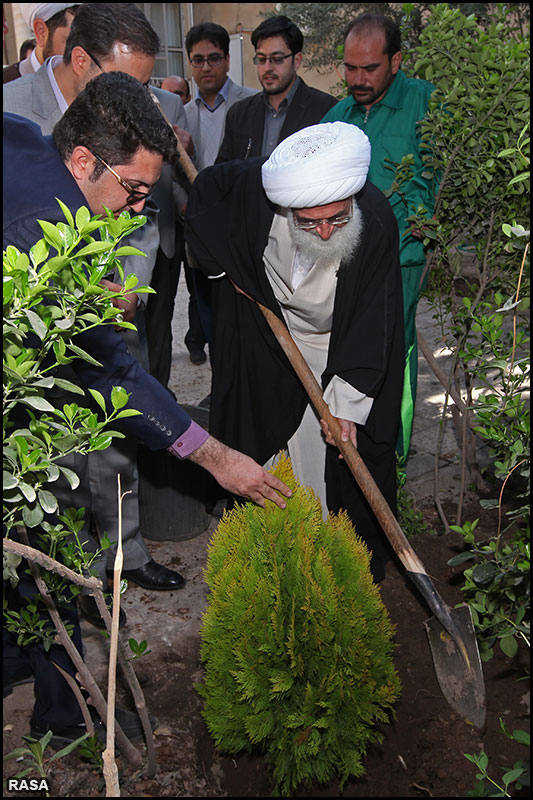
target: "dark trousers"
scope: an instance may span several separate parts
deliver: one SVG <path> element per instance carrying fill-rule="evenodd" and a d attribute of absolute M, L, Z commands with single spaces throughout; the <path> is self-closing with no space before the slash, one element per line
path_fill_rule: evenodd
<path fill-rule="evenodd" d="M 178 247 L 175 254 L 171 259 L 167 257 L 163 251 L 159 248 L 154 267 L 150 284 L 157 294 L 149 294 L 145 312 L 146 333 L 150 368 L 150 372 L 163 386 L 167 386 L 170 375 L 172 352 L 172 322 L 175 300 L 179 279 L 181 263 Z"/>
<path fill-rule="evenodd" d="M 53 644 L 48 653 L 41 643 L 22 646 L 17 643 L 17 633 L 11 633 L 4 628 L 3 633 L 3 681 L 28 676 L 33 672 L 35 702 L 32 716 L 33 720 L 47 723 L 54 726 L 73 726 L 83 723 L 83 717 L 77 700 L 70 687 L 58 669 L 54 666 L 54 662 L 74 677 L 77 669 L 62 646 Z M 14 589 L 9 582 L 4 582 L 4 591 L 8 606 L 11 610 L 18 611 L 25 608 L 29 599 L 39 594 L 32 578 L 24 573 L 28 563 L 23 560 L 18 570 L 21 579 Z M 72 640 L 78 651 L 82 654 L 82 640 L 76 604 L 72 602 L 67 606 L 62 606 L 60 612 L 62 619 L 73 626 Z M 41 615 L 43 619 L 50 620 L 49 615 L 43 610 Z M 34 535 L 29 542 L 35 547 Z"/>
<path fill-rule="evenodd" d="M 145 320 L 150 372 L 163 386 L 167 387 L 170 375 L 172 356 L 172 321 L 174 313 L 174 307 L 182 263 L 183 261 L 187 286 L 189 293 L 189 329 L 185 337 L 185 343 L 190 352 L 196 349 L 202 350 L 207 340 L 204 334 L 198 311 L 196 300 L 196 290 L 191 269 L 186 262 L 183 235 L 179 227 L 176 234 L 176 249 L 173 257 L 169 258 L 159 248 L 150 284 L 157 294 L 149 294 L 144 316 Z"/>
<path fill-rule="evenodd" d="M 201 311 L 202 298 L 198 299 L 198 292 L 196 279 L 196 273 L 199 271 L 190 267 L 184 255 L 183 263 L 186 283 L 189 294 L 188 315 L 189 327 L 184 339 L 185 344 L 190 353 L 201 350 L 203 351 L 208 339 L 203 325 L 200 311 Z"/>

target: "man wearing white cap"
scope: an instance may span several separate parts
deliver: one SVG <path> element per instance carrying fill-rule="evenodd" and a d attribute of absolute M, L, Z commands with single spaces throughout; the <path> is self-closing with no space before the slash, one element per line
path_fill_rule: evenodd
<path fill-rule="evenodd" d="M 36 46 L 32 53 L 25 59 L 4 68 L 3 73 L 3 83 L 8 83 L 26 74 L 30 74 L 37 71 L 47 58 L 54 55 L 62 55 L 74 15 L 79 3 L 18 3 L 19 7 L 24 20 L 35 36 Z"/>
<path fill-rule="evenodd" d="M 381 580 L 390 551 L 384 535 L 350 472 L 318 420 L 302 386 L 253 299 L 270 308 L 285 321 L 324 391 L 331 412 L 340 420 L 344 437 L 352 439 L 394 512 L 396 505 L 395 451 L 403 376 L 403 311 L 397 223 L 387 199 L 367 178 L 371 147 L 365 134 L 357 127 L 338 122 L 306 127 L 281 142 L 267 161 L 260 159 L 224 163 L 200 172 L 189 197 L 186 238 L 192 252 L 216 287 L 214 351 L 211 355 L 213 378 L 210 429 L 221 439 L 265 463 L 287 448 L 298 480 L 314 489 L 325 510 L 347 510 L 357 530 L 373 552 L 371 566 L 376 580 Z"/>

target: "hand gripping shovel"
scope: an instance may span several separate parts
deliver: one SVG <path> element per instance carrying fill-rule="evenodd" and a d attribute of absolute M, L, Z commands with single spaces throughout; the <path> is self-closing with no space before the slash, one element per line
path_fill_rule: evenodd
<path fill-rule="evenodd" d="M 339 422 L 332 415 L 323 397 L 320 387 L 285 325 L 276 315 L 267 308 L 257 303 L 282 348 L 301 381 L 316 411 L 327 423 L 332 436 L 391 544 L 411 579 L 425 599 L 435 616 L 424 623 L 429 640 L 438 682 L 447 701 L 454 710 L 469 723 L 480 729 L 484 726 L 486 713 L 484 680 L 470 610 L 466 604 L 456 609 L 449 608 L 442 600 L 376 484 L 351 441 L 342 442 Z"/>
<path fill-rule="evenodd" d="M 331 434 L 382 527 L 393 548 L 413 581 L 436 616 L 425 623 L 438 680 L 444 696 L 453 709 L 468 722 L 480 729 L 484 726 L 486 710 L 484 680 L 470 610 L 467 605 L 452 610 L 443 602 L 385 500 L 352 443 L 342 441 L 339 423 L 331 414 L 323 398 L 321 389 L 286 327 L 276 315 L 261 304 L 257 303 L 279 343 L 301 381 L 316 411 L 327 423 Z M 197 172 L 176 133 L 177 144 L 181 162 L 191 183 L 195 180 Z M 168 123 L 157 98 L 151 95 Z"/>

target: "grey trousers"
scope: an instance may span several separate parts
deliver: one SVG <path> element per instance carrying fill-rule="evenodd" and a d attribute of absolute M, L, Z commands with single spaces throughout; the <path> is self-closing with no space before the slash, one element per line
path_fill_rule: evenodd
<path fill-rule="evenodd" d="M 87 455 L 71 454 L 58 462 L 76 472 L 80 480 L 79 488 L 72 490 L 66 479 L 60 478 L 53 486 L 52 490 L 56 496 L 61 510 L 70 507 L 85 508 L 85 524 L 80 537 L 87 551 L 95 553 L 99 545 L 90 531 L 91 515 L 95 524 L 99 537 L 106 535 L 113 544 L 96 558 L 89 571 L 107 586 L 106 570 L 113 568 L 118 539 L 118 489 L 117 474 L 121 475 L 121 492 L 124 496 L 122 504 L 122 526 L 123 570 L 133 570 L 149 562 L 152 557 L 144 541 L 140 530 L 138 496 L 137 441 L 127 438 L 114 440 L 110 447 L 102 451 L 93 451 Z M 148 360 L 143 313 L 137 313 L 135 322 L 139 331 L 123 331 L 122 335 L 129 350 L 147 370 Z M 73 397 L 74 401 L 79 402 L 79 398 Z"/>

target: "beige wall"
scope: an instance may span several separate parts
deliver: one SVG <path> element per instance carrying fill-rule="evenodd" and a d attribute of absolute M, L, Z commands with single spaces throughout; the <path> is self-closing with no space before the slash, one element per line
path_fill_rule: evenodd
<path fill-rule="evenodd" d="M 7 3 L 3 5 L 4 15 L 8 30 L 4 35 L 3 58 L 3 64 L 4 66 L 18 61 L 19 48 L 23 41 L 33 36 L 31 29 L 27 26 L 20 12 L 19 3 Z"/>

